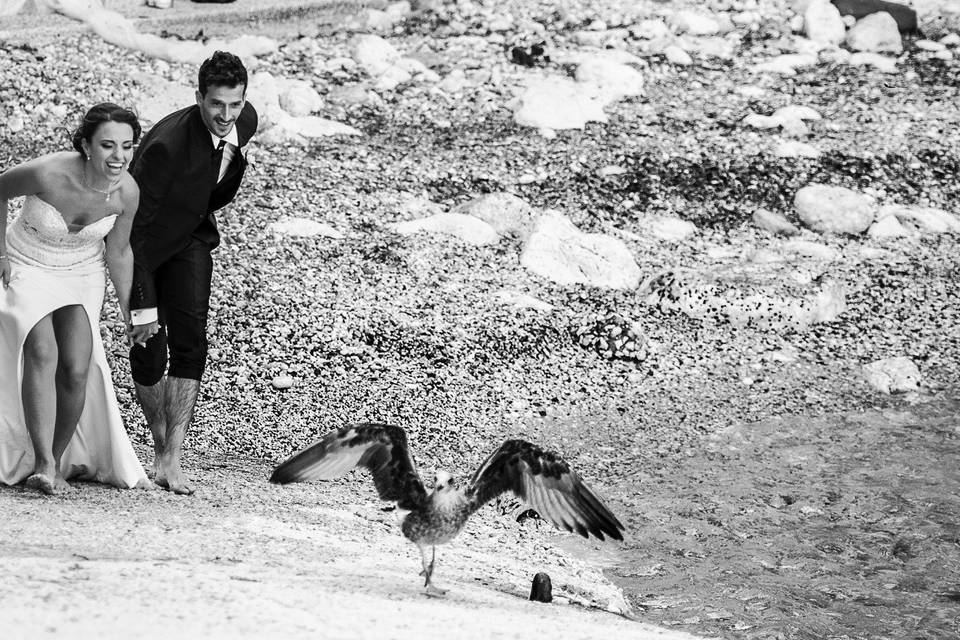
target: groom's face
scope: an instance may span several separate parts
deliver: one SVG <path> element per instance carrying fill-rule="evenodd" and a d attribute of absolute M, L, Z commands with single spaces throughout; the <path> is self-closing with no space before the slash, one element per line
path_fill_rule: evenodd
<path fill-rule="evenodd" d="M 218 137 L 224 137 L 230 132 L 245 103 L 245 85 L 238 85 L 234 87 L 213 85 L 208 87 L 205 96 L 197 90 L 196 97 L 202 118 L 208 130 Z"/>

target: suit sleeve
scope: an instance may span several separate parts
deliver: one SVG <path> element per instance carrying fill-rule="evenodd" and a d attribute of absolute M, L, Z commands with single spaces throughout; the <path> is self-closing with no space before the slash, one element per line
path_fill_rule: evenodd
<path fill-rule="evenodd" d="M 137 215 L 141 224 L 151 221 L 162 207 L 162 203 L 169 190 L 174 178 L 174 167 L 172 163 L 171 155 L 163 143 L 155 140 L 150 143 L 134 159 L 130 172 L 136 181 L 140 190 L 140 200 Z"/>
<path fill-rule="evenodd" d="M 135 158 L 130 171 L 140 189 L 140 199 L 135 222 L 137 226 L 151 223 L 161 211 L 163 201 L 173 181 L 174 172 L 169 153 L 164 145 L 158 141 L 152 141 Z M 133 243 L 134 259 L 133 279 L 130 300 L 130 311 L 149 309 L 156 309 L 157 299 L 153 273 L 138 256 L 137 243 Z"/>

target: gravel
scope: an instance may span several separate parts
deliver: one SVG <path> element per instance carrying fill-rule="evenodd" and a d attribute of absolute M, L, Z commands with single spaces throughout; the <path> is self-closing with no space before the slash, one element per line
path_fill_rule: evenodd
<path fill-rule="evenodd" d="M 944 235 L 883 248 L 868 240 L 824 239 L 841 253 L 829 272 L 848 286 L 848 308 L 838 321 L 797 332 L 739 328 L 662 312 L 643 303 L 636 292 L 558 287 L 522 271 L 518 259 L 521 241 L 509 235 L 493 246 L 473 247 L 439 236 L 397 236 L 387 226 L 405 216 L 400 203 L 412 193 L 451 208 L 485 192 L 510 191 L 538 208 L 558 208 L 585 231 L 621 234 L 647 276 L 675 266 L 703 266 L 709 246 L 746 250 L 769 241 L 750 221 L 756 206 L 778 211 L 797 224 L 791 205 L 795 190 L 810 181 L 846 186 L 891 201 L 956 209 L 960 168 L 960 101 L 955 100 L 958 63 L 909 57 L 893 76 L 844 66 L 820 67 L 782 80 L 762 81 L 747 70 L 786 34 L 786 12 L 774 6 L 760 30 L 742 41 L 736 60 L 711 59 L 679 71 L 656 56 L 648 57 L 646 95 L 611 107 L 610 122 L 545 138 L 514 123 L 506 104 L 531 69 L 509 62 L 504 45 L 530 46 L 546 32 L 553 47 L 567 46 L 574 31 L 608 11 L 607 5 L 510 3 L 518 30 L 465 56 L 449 16 L 428 13 L 397 28 L 390 41 L 400 50 L 428 59 L 442 76 L 455 67 L 499 75 L 502 82 L 472 83 L 459 95 L 439 95 L 427 84 L 408 83 L 382 95 L 382 105 L 327 106 L 320 114 L 358 128 L 365 136 L 319 139 L 305 148 L 252 146 L 250 170 L 237 201 L 219 215 L 224 244 L 217 252 L 210 327 L 211 357 L 195 422 L 187 437 L 188 462 L 212 451 L 272 462 L 341 424 L 368 419 L 404 425 L 422 465 L 472 469 L 494 442 L 509 436 L 535 438 L 567 455 L 585 476 L 621 496 L 651 459 L 681 461 L 723 427 L 788 415 L 822 415 L 901 403 L 868 388 L 859 372 L 863 363 L 904 354 L 921 364 L 927 398 L 957 395 L 960 303 L 956 237 Z M 79 33 L 35 48 L 0 44 L 0 167 L 67 146 L 69 125 L 94 101 L 136 102 L 143 71 L 190 84 L 194 68 L 152 61 Z M 811 124 L 814 143 L 826 153 L 818 159 L 776 159 L 772 136 L 738 124 L 750 112 L 767 114 L 790 103 L 815 107 L 825 118 Z M 321 93 L 365 80 L 357 70 L 313 71 L 316 59 L 349 55 L 349 34 L 333 32 L 317 40 L 318 54 L 282 49 L 261 61 L 257 69 L 311 81 Z M 135 403 L 114 307 L 108 307 L 102 328 L 128 429 L 141 446 L 150 438 Z M 643 218 L 649 214 L 671 214 L 698 224 L 696 238 L 672 246 L 643 239 Z M 347 233 L 343 240 L 276 237 L 265 228 L 285 214 L 313 218 Z M 506 287 L 554 305 L 548 312 L 500 304 L 494 293 Z M 601 346 L 612 325 L 631 333 L 628 351 Z M 746 99 L 735 90 L 748 84 L 766 84 L 764 99 Z M 486 36 L 482 19 L 467 17 L 465 32 Z M 879 249 L 883 259 L 865 259 L 861 248 Z M 14 115 L 26 122 L 22 131 L 10 131 Z M 612 164 L 626 169 L 602 176 L 600 170 Z"/>

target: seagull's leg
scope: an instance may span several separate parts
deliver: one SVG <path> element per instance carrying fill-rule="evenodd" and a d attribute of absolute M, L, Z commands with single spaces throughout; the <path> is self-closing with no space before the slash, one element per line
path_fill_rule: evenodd
<path fill-rule="evenodd" d="M 432 562 L 428 564 L 426 557 L 425 548 L 419 544 L 417 545 L 421 556 L 422 570 L 419 575 L 425 577 L 425 586 L 429 585 L 430 581 L 430 576 L 432 572 Z"/>
<path fill-rule="evenodd" d="M 446 590 L 440 589 L 431 582 L 431 579 L 435 564 L 435 546 L 431 546 L 431 559 L 428 565 L 426 558 L 426 554 L 421 546 L 421 553 L 423 568 L 421 575 L 425 575 L 425 594 L 432 597 L 442 597 L 446 594 Z"/>

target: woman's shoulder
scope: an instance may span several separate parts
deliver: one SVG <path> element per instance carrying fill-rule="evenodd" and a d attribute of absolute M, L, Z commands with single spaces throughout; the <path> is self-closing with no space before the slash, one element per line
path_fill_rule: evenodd
<path fill-rule="evenodd" d="M 78 155 L 77 151 L 58 151 L 39 156 L 23 163 L 23 167 L 28 167 L 35 170 L 40 170 L 66 172 L 72 167 L 76 166 Z"/>
<path fill-rule="evenodd" d="M 78 153 L 69 151 L 61 151 L 42 155 L 22 163 L 19 167 L 31 176 L 32 180 L 40 186 L 42 191 L 46 187 L 60 183 L 69 175 L 76 173 Z"/>
<path fill-rule="evenodd" d="M 123 214 L 127 213 L 131 214 L 135 213 L 139 203 L 140 190 L 136 181 L 130 173 L 124 172 L 121 177 L 118 189 L 119 194 L 123 203 Z"/>

